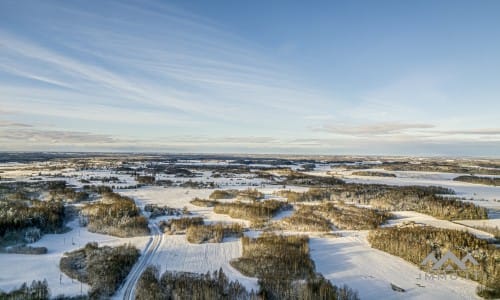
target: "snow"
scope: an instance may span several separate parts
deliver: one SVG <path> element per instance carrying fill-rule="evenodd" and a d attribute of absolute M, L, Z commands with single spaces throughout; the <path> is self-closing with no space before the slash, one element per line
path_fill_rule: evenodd
<path fill-rule="evenodd" d="M 494 239 L 493 235 L 489 233 L 476 229 L 465 226 L 458 223 L 467 222 L 467 221 L 450 222 L 452 221 L 438 219 L 428 215 L 412 211 L 395 211 L 391 212 L 396 218 L 388 221 L 388 223 L 384 226 L 393 226 L 402 224 L 406 222 L 414 222 L 418 224 L 426 225 L 440 228 L 458 230 L 465 230 L 478 237 L 484 239 Z M 478 220 L 474 220 L 474 222 L 481 222 Z"/>
<path fill-rule="evenodd" d="M 325 238 L 311 237 L 310 242 L 311 256 L 315 263 L 317 271 L 321 273 L 335 285 L 347 284 L 351 288 L 357 290 L 361 299 L 421 299 L 425 300 L 440 299 L 479 299 L 475 292 L 477 284 L 471 281 L 460 278 L 453 280 L 449 278 L 447 280 L 425 279 L 424 274 L 418 267 L 400 258 L 370 247 L 366 239 L 367 231 L 342 231 L 343 236 L 336 238 Z M 404 293 L 393 291 L 390 285 L 392 283 L 406 290 Z M 424 286 L 420 288 L 417 284 Z"/>
<path fill-rule="evenodd" d="M 78 249 L 93 241 L 98 242 L 100 246 L 107 245 L 112 246 L 116 246 L 129 243 L 141 249 L 145 247 L 149 237 L 124 238 L 118 238 L 89 232 L 84 228 L 79 227 L 77 219 L 67 224 L 72 230 L 63 234 L 46 234 L 38 241 L 30 245 L 34 247 L 47 247 L 49 253 L 42 255 L 4 254 L 0 254 L 0 264 L 2 268 L 0 272 L 0 289 L 7 291 L 17 288 L 26 281 L 29 285 L 34 280 L 40 280 L 47 279 L 52 296 L 56 296 L 60 294 L 64 294 L 68 296 L 80 295 L 81 292 L 86 293 L 89 287 L 85 284 L 81 284 L 77 280 L 73 280 L 60 271 L 59 266 L 59 262 L 64 253 Z M 7 273 L 5 270 L 11 270 Z"/>
<path fill-rule="evenodd" d="M 199 273 L 213 272 L 222 268 L 230 280 L 237 280 L 245 286 L 249 290 L 258 290 L 257 282 L 257 278 L 246 277 L 240 273 L 230 265 L 230 261 L 239 257 L 242 255 L 242 246 L 239 239 L 227 239 L 222 243 L 189 244 L 184 235 L 166 235 L 158 252 L 154 258 L 152 264 L 157 265 L 161 268 L 161 272 L 168 270 L 183 271 Z"/>

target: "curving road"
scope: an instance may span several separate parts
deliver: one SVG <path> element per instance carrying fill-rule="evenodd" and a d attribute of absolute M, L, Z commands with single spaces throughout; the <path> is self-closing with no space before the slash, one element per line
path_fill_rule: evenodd
<path fill-rule="evenodd" d="M 152 258 L 160 247 L 163 240 L 163 234 L 159 228 L 156 224 L 151 224 L 152 237 L 151 238 L 143 253 L 140 257 L 138 262 L 134 266 L 130 272 L 124 285 L 125 290 L 123 299 L 130 300 L 135 300 L 135 288 L 138 281 L 142 273 L 145 269 L 151 262 Z"/>

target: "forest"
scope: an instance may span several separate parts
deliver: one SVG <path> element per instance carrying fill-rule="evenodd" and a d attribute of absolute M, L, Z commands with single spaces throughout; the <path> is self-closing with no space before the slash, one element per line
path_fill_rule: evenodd
<path fill-rule="evenodd" d="M 160 221 L 159 226 L 162 231 L 169 234 L 182 234 L 186 233 L 187 229 L 191 226 L 204 225 L 204 220 L 200 217 L 181 217 L 183 218 L 170 219 L 166 221 Z"/>
<path fill-rule="evenodd" d="M 296 210 L 292 216 L 281 219 L 282 229 L 302 231 L 330 231 L 334 225 L 337 229 L 353 230 L 361 230 L 374 229 L 386 222 L 392 215 L 387 212 L 374 209 L 358 207 L 353 205 L 348 205 L 342 202 L 326 202 L 316 205 L 302 205 Z"/>
<path fill-rule="evenodd" d="M 247 201 L 254 201 L 260 199 L 262 199 L 264 195 L 256 189 L 253 189 L 249 188 L 245 190 L 237 190 L 233 189 L 229 190 L 216 190 L 211 193 L 209 197 L 209 199 L 213 200 L 224 199 L 228 199 L 237 198 L 238 200 Z"/>
<path fill-rule="evenodd" d="M 241 257 L 231 261 L 231 265 L 245 275 L 259 278 L 260 294 L 265 299 L 340 299 L 351 300 L 358 299 L 357 293 L 346 286 L 339 288 L 316 273 L 314 264 L 309 255 L 308 237 L 301 235 L 277 235 L 273 233 L 264 233 L 257 238 L 242 237 L 243 253 Z"/>
<path fill-rule="evenodd" d="M 160 276 L 158 268 L 154 266 L 149 266 L 142 274 L 138 282 L 136 289 L 136 300 L 180 299 L 201 300 L 231 300 L 235 299 L 244 300 L 255 300 L 259 299 L 256 295 L 247 291 L 244 286 L 237 281 L 230 281 L 222 269 L 210 273 L 202 274 L 183 272 L 177 272 L 167 271 Z"/>
<path fill-rule="evenodd" d="M 487 209 L 476 205 L 472 203 L 463 201 L 450 197 L 442 196 L 455 194 L 452 190 L 440 187 L 426 186 L 395 186 L 375 184 L 358 184 L 350 183 L 322 189 L 312 188 L 305 192 L 298 192 L 283 190 L 275 193 L 278 195 L 287 197 L 288 201 L 292 203 L 314 201 L 327 201 L 332 200 L 349 202 L 353 202 L 358 204 L 371 205 L 375 208 L 392 211 L 405 210 L 410 210 L 431 215 L 437 218 L 449 220 L 464 219 L 487 219 Z"/>
<path fill-rule="evenodd" d="M 101 201 L 95 203 L 87 204 L 81 209 L 81 223 L 87 226 L 89 231 L 99 233 L 107 234 L 119 237 L 129 237 L 145 235 L 149 234 L 148 221 L 146 217 L 142 216 L 139 209 L 131 198 L 112 192 L 107 192 L 102 195 Z"/>
<path fill-rule="evenodd" d="M 46 280 L 41 281 L 32 281 L 31 285 L 27 285 L 25 282 L 22 286 L 9 292 L 5 292 L 0 289 L 0 299 L 5 300 L 46 300 L 50 299 L 50 291 Z"/>
<path fill-rule="evenodd" d="M 500 178 L 498 177 L 491 177 L 471 176 L 466 175 L 462 176 L 459 176 L 454 178 L 453 180 L 456 181 L 466 182 L 471 183 L 488 185 L 495 186 L 500 186 Z"/>
<path fill-rule="evenodd" d="M 385 177 L 397 177 L 395 174 L 391 173 L 376 171 L 355 171 L 350 174 L 357 176 L 368 176 Z"/>
<path fill-rule="evenodd" d="M 282 210 L 289 209 L 290 207 L 287 203 L 276 200 L 264 200 L 266 201 L 252 202 L 251 203 L 238 201 L 234 202 L 228 202 L 226 203 L 220 202 L 214 205 L 214 212 L 221 214 L 226 214 L 234 218 L 239 218 L 250 221 L 254 222 L 258 222 L 269 219 L 277 213 Z"/>
<path fill-rule="evenodd" d="M 218 243 L 222 242 L 225 237 L 241 237 L 243 232 L 243 227 L 239 224 L 235 223 L 231 224 L 216 223 L 214 224 L 196 225 L 192 225 L 187 228 L 186 234 L 186 238 L 190 243 L 194 243 L 198 244 L 206 242 L 211 243 Z"/>
<path fill-rule="evenodd" d="M 467 265 L 467 271 L 456 270 L 454 271 L 457 275 L 465 277 L 472 272 L 477 271 L 479 276 L 469 276 L 470 279 L 478 281 L 485 286 L 478 288 L 478 294 L 483 297 L 493 299 L 500 296 L 500 250 L 486 241 L 478 238 L 468 232 L 424 226 L 419 226 L 415 227 L 396 227 L 382 228 L 371 231 L 368 236 L 368 240 L 372 247 L 400 257 L 428 271 L 430 266 L 421 266 L 421 263 L 433 250 L 438 261 L 447 251 L 452 251 L 457 257 L 461 258 L 469 253 L 479 262 L 479 266 Z"/>
<path fill-rule="evenodd" d="M 138 249 L 130 245 L 124 245 L 116 247 L 112 247 L 106 246 L 100 247 L 95 243 L 88 243 L 85 247 L 65 254 L 60 261 L 60 267 L 61 271 L 71 278 L 90 285 L 89 299 L 99 299 L 106 298 L 112 295 L 121 284 L 128 274 L 139 257 L 140 253 Z"/>

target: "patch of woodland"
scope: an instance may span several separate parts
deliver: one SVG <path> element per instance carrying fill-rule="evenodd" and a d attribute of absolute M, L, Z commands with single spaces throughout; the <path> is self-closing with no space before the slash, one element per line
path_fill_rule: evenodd
<path fill-rule="evenodd" d="M 407 171 L 430 172 L 458 173 L 473 174 L 481 174 L 500 175 L 500 168 L 498 167 L 498 163 L 492 163 L 488 164 L 486 163 L 474 162 L 472 166 L 470 163 L 458 162 L 431 161 L 415 163 L 404 161 L 390 162 L 386 161 L 376 165 L 377 168 L 379 168 L 390 171 Z M 356 164 L 354 165 L 343 165 L 343 167 L 350 169 L 367 169 L 367 164 Z"/>
<path fill-rule="evenodd" d="M 149 213 L 149 217 L 150 219 L 154 219 L 161 216 L 181 216 L 181 215 L 189 213 L 186 208 L 181 209 L 177 208 L 173 208 L 168 206 L 160 206 L 156 204 L 146 204 L 144 207 L 144 211 Z"/>
<path fill-rule="evenodd" d="M 396 174 L 384 172 L 374 171 L 356 171 L 352 172 L 352 175 L 357 176 L 367 176 L 384 177 L 397 177 Z"/>
<path fill-rule="evenodd" d="M 0 200 L 0 246 L 24 245 L 26 243 L 32 243 L 40 239 L 45 233 L 59 233 L 64 232 L 65 209 L 64 204 L 60 201 L 21 200 L 17 201 L 4 201 Z"/>
<path fill-rule="evenodd" d="M 468 270 L 464 271 L 453 265 L 454 270 L 450 270 L 449 273 L 475 280 L 482 284 L 478 289 L 479 295 L 488 298 L 500 295 L 500 250 L 485 240 L 481 239 L 466 231 L 462 231 L 438 228 L 427 226 L 419 226 L 415 227 L 395 227 L 381 228 L 371 231 L 368 236 L 368 240 L 372 247 L 400 257 L 412 263 L 417 265 L 425 271 L 430 272 L 431 264 L 422 266 L 421 262 L 433 251 L 437 260 L 450 251 L 460 259 L 469 254 L 478 262 L 477 267 L 469 262 L 465 263 Z M 446 268 L 442 268 L 441 272 L 446 272 Z"/>
<path fill-rule="evenodd" d="M 162 231 L 168 234 L 185 234 L 189 227 L 194 226 L 203 225 L 204 221 L 202 217 L 182 217 L 180 218 L 174 218 L 164 221 L 159 221 L 159 226 Z"/>
<path fill-rule="evenodd" d="M 71 252 L 65 253 L 61 259 L 59 264 L 61 271 L 71 278 L 90 285 L 89 297 L 92 299 L 99 299 L 111 296 L 122 283 L 125 279 L 140 255 L 140 251 L 131 245 L 124 245 L 116 247 L 112 247 L 106 246 L 100 247 L 95 243 L 89 243 L 83 248 Z"/>
<path fill-rule="evenodd" d="M 475 176 L 463 175 L 465 176 L 460 176 L 456 177 L 452 180 L 457 181 L 458 181 L 470 183 L 487 185 L 496 186 L 500 186 L 500 178 L 498 177 L 485 177 Z"/>
<path fill-rule="evenodd" d="M 309 238 L 303 235 L 278 235 L 271 233 L 264 233 L 256 238 L 242 237 L 243 252 L 242 257 L 231 261 L 231 265 L 245 275 L 258 278 L 260 288 L 259 295 L 265 299 L 358 299 L 357 293 L 347 287 L 338 288 L 315 272 L 315 266 L 310 257 L 308 244 Z"/>
<path fill-rule="evenodd" d="M 353 205 L 349 205 L 342 202 L 326 202 L 316 205 L 302 205 L 296 210 L 292 216 L 284 218 L 280 221 L 278 226 L 285 230 L 306 231 L 330 231 L 333 226 L 338 229 L 355 230 L 362 230 L 373 229 L 385 223 L 385 222 L 393 216 L 388 212 L 375 209 L 360 207 Z"/>
<path fill-rule="evenodd" d="M 391 211 L 409 210 L 428 214 L 441 219 L 453 220 L 460 219 L 487 219 L 487 209 L 469 202 L 464 201 L 444 195 L 453 195 L 454 191 L 443 187 L 425 186 L 397 186 L 374 184 L 345 184 L 330 188 L 319 189 L 317 188 L 312 188 L 305 192 L 298 192 L 286 190 L 276 192 L 276 194 L 285 197 L 292 203 L 312 201 L 336 201 L 353 202 L 359 204 L 370 205 L 376 208 Z"/>
<path fill-rule="evenodd" d="M 186 232 L 186 239 L 191 243 L 199 244 L 208 242 L 209 243 L 221 243 L 225 237 L 241 237 L 243 233 L 243 228 L 240 224 L 234 223 L 230 224 L 216 223 L 215 224 L 211 224 L 195 225 L 189 226 Z"/>
<path fill-rule="evenodd" d="M 237 218 L 251 221 L 256 223 L 271 219 L 275 215 L 279 212 L 290 208 L 290 205 L 285 202 L 276 200 L 265 200 L 261 201 L 245 202 L 240 201 L 230 202 L 219 202 L 215 204 L 214 208 L 214 212 L 220 214 L 224 214 L 228 215 L 233 218 Z"/>
<path fill-rule="evenodd" d="M 257 297 L 254 292 L 248 292 L 244 286 L 237 281 L 230 281 L 222 269 L 210 273 L 202 274 L 185 272 L 167 271 L 160 276 L 159 269 L 154 266 L 149 266 L 142 274 L 137 284 L 135 293 L 137 300 L 177 299 L 208 300 L 231 300 L 235 299 L 242 300 L 253 300 L 262 299 Z"/>
<path fill-rule="evenodd" d="M 320 176 L 312 175 L 292 170 L 290 170 L 284 179 L 278 182 L 278 184 L 283 185 L 307 186 L 310 187 L 330 187 L 345 184 L 344 181 L 333 176 Z"/>
<path fill-rule="evenodd" d="M 89 231 L 97 233 L 107 234 L 119 237 L 126 237 L 141 236 L 149 234 L 148 221 L 140 212 L 133 199 L 113 192 L 107 192 L 102 195 L 102 199 L 98 202 L 87 204 L 81 209 L 81 224 L 87 226 Z"/>
<path fill-rule="evenodd" d="M 247 188 L 249 189 L 243 190 L 238 190 L 234 189 L 226 190 L 216 190 L 211 193 L 209 197 L 209 199 L 213 200 L 224 199 L 230 199 L 237 198 L 238 200 L 247 201 L 252 201 L 262 199 L 265 195 L 256 189 Z"/>
<path fill-rule="evenodd" d="M 212 207 L 219 203 L 218 201 L 214 200 L 202 199 L 197 197 L 190 201 L 191 204 L 201 207 Z"/>
<path fill-rule="evenodd" d="M 46 300 L 50 299 L 50 290 L 48 284 L 46 280 L 41 281 L 37 280 L 33 280 L 30 286 L 24 282 L 20 287 L 7 292 L 0 290 L 0 299 L 5 300 Z"/>

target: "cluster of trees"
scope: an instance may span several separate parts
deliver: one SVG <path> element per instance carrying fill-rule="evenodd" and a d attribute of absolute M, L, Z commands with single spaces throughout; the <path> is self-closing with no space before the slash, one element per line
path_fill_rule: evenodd
<path fill-rule="evenodd" d="M 184 217 L 175 219 L 170 219 L 167 221 L 160 221 L 159 225 L 163 232 L 165 232 L 171 234 L 180 234 L 185 233 L 187 229 L 191 226 L 196 226 L 205 224 L 204 223 L 203 218 L 199 217 Z"/>
<path fill-rule="evenodd" d="M 214 200 L 201 199 L 197 197 L 190 201 L 191 204 L 202 207 L 212 207 L 219 203 L 218 201 Z"/>
<path fill-rule="evenodd" d="M 258 299 L 253 292 L 249 293 L 242 284 L 237 281 L 230 281 L 222 269 L 215 271 L 211 274 L 200 274 L 184 272 L 175 272 L 167 271 L 160 276 L 158 268 L 150 265 L 142 274 L 136 287 L 136 300 L 143 300 L 172 299 L 213 300 L 229 300 L 233 299 L 248 300 L 254 300 Z"/>
<path fill-rule="evenodd" d="M 337 203 L 329 202 L 325 202 L 317 205 L 302 205 L 295 211 L 293 215 L 282 219 L 280 224 L 283 229 L 302 231 L 330 231 L 332 225 L 340 229 L 355 230 L 363 230 L 376 228 L 387 221 L 391 217 L 390 213 L 373 209 L 359 207 L 352 205 L 347 205 L 341 202 Z"/>
<path fill-rule="evenodd" d="M 395 174 L 391 173 L 375 171 L 356 171 L 352 172 L 352 175 L 359 176 L 368 176 L 385 177 L 397 177 Z"/>
<path fill-rule="evenodd" d="M 274 193 L 276 195 L 282 197 L 286 197 L 288 202 L 292 203 L 303 202 L 317 201 L 330 200 L 332 192 L 330 189 L 322 188 L 311 188 L 307 191 L 303 192 L 297 192 L 289 190 L 281 190 Z"/>
<path fill-rule="evenodd" d="M 416 227 L 396 227 L 382 228 L 371 231 L 368 237 L 371 246 L 378 249 L 403 258 L 428 270 L 431 266 L 421 266 L 421 262 L 433 251 L 438 260 L 448 251 L 453 252 L 459 259 L 470 253 L 480 265 L 476 266 L 467 263 L 467 270 L 463 271 L 459 269 L 454 271 L 458 275 L 478 281 L 485 286 L 479 290 L 480 294 L 484 297 L 500 296 L 500 250 L 486 241 L 478 238 L 468 232 L 424 226 Z M 475 272 L 479 272 L 477 278 Z"/>
<path fill-rule="evenodd" d="M 186 232 L 186 238 L 190 243 L 194 243 L 198 244 L 206 242 L 213 243 L 218 243 L 222 242 L 225 237 L 234 236 L 238 237 L 242 236 L 243 228 L 240 224 L 235 223 L 229 224 L 215 223 L 217 224 L 195 225 L 189 226 Z"/>
<path fill-rule="evenodd" d="M 240 200 L 253 201 L 264 198 L 264 194 L 255 189 L 254 189 L 249 188 L 245 190 L 238 190 L 234 189 L 226 190 L 216 190 L 211 193 L 209 197 L 209 199 L 215 200 L 220 199 L 228 199 L 237 198 Z"/>
<path fill-rule="evenodd" d="M 377 164 L 377 168 L 380 168 L 391 171 L 410 171 L 433 172 L 461 173 L 470 174 L 483 174 L 500 175 L 500 171 L 498 168 L 498 164 L 492 163 L 473 162 L 474 166 L 467 166 L 463 164 L 463 162 L 458 161 L 454 162 L 434 161 L 429 161 L 414 163 L 407 161 L 390 162 L 386 161 L 381 164 Z M 367 168 L 367 165 L 343 165 L 343 167 L 354 169 Z"/>
<path fill-rule="evenodd" d="M 277 222 L 274 226 L 280 229 L 307 232 L 329 232 L 332 228 L 331 224 L 329 220 L 319 214 L 314 213 L 314 206 L 305 205 L 299 207 L 290 217 L 286 217 Z"/>
<path fill-rule="evenodd" d="M 284 185 L 312 186 L 310 187 L 330 187 L 345 184 L 343 180 L 336 178 L 332 176 L 319 176 L 311 175 L 296 171 L 291 170 L 288 174 L 285 179 L 278 183 Z"/>
<path fill-rule="evenodd" d="M 0 290 L 0 299 L 7 300 L 17 300 L 21 299 L 26 300 L 46 300 L 50 299 L 50 291 L 46 280 L 40 281 L 34 281 L 28 286 L 25 282 L 20 287 L 9 292 L 4 292 Z"/>
<path fill-rule="evenodd" d="M 77 191 L 70 187 L 68 187 L 65 181 L 55 181 L 49 183 L 49 195 L 51 200 L 70 202 L 76 202 L 87 201 L 89 198 L 89 194 L 85 191 Z"/>
<path fill-rule="evenodd" d="M 343 201 L 371 205 L 376 208 L 387 210 L 411 210 L 428 214 L 441 219 L 487 219 L 487 209 L 476 205 L 453 198 L 441 196 L 447 194 L 454 194 L 453 190 L 445 188 L 432 186 L 395 186 L 375 184 L 360 184 L 350 183 L 322 189 L 312 188 L 307 191 L 302 193 L 290 191 L 280 191 L 276 194 L 287 197 L 289 202 L 322 201 Z"/>
<path fill-rule="evenodd" d="M 135 180 L 140 184 L 154 184 L 155 182 L 155 176 L 143 175 L 144 176 L 139 175 L 135 177 Z"/>
<path fill-rule="evenodd" d="M 403 190 L 396 190 L 391 190 L 374 198 L 369 201 L 371 205 L 378 208 L 392 210 L 411 210 L 431 215 L 437 218 L 449 220 L 472 219 L 488 219 L 487 209 L 476 205 L 472 203 L 462 201 L 452 198 L 440 196 L 434 194 L 422 195 L 407 193 Z"/>
<path fill-rule="evenodd" d="M 214 208 L 214 212 L 221 214 L 226 214 L 234 218 L 238 218 L 247 220 L 257 222 L 269 219 L 281 210 L 289 208 L 288 204 L 281 201 L 273 200 L 264 200 L 266 201 L 254 202 L 250 203 L 244 202 L 240 202 L 222 203 L 222 202 L 215 204 Z"/>
<path fill-rule="evenodd" d="M 60 260 L 60 270 L 70 277 L 90 285 L 89 298 L 96 299 L 106 298 L 112 295 L 125 279 L 140 255 L 139 250 L 130 245 L 124 245 L 116 247 L 110 247 L 108 246 L 100 247 L 95 243 L 88 243 L 84 248 L 67 253 Z"/>
<path fill-rule="evenodd" d="M 64 204 L 59 201 L 46 201 L 32 200 L 30 201 L 0 201 L 0 241 L 2 244 L 9 243 L 32 242 L 41 237 L 43 233 L 49 233 L 60 232 L 64 226 L 65 213 Z"/>
<path fill-rule="evenodd" d="M 500 186 L 500 178 L 498 177 L 490 177 L 470 176 L 465 175 L 463 176 L 459 176 L 454 178 L 453 180 L 456 181 L 460 181 L 464 182 L 480 184 L 496 186 Z"/>
<path fill-rule="evenodd" d="M 315 272 L 315 266 L 309 255 L 308 237 L 299 235 L 284 236 L 271 233 L 265 233 L 254 239 L 246 237 L 242 237 L 243 253 L 241 258 L 231 261 L 231 265 L 247 276 L 258 277 L 260 289 L 259 294 L 263 299 L 340 299 L 350 300 L 358 299 L 357 293 L 347 287 L 338 288 Z"/>
<path fill-rule="evenodd" d="M 278 235 L 271 233 L 264 233 L 257 238 L 242 237 L 243 252 L 241 257 L 235 260 L 231 261 L 231 265 L 247 276 L 260 278 L 273 277 L 293 280 L 307 278 L 313 275 L 315 269 L 314 262 L 310 259 L 309 254 L 308 237 L 303 235 Z"/>
<path fill-rule="evenodd" d="M 87 223 L 89 231 L 99 233 L 107 234 L 120 237 L 127 237 L 145 235 L 149 234 L 148 221 L 140 212 L 133 199 L 113 192 L 108 192 L 103 194 L 100 202 L 85 205 L 81 210 L 81 214 L 83 218 L 83 224 Z"/>
<path fill-rule="evenodd" d="M 160 216 L 178 216 L 184 214 L 188 208 L 184 209 L 173 208 L 166 206 L 159 206 L 155 204 L 146 204 L 144 208 L 144 211 L 150 213 L 149 218 L 152 219 L 156 218 Z"/>

